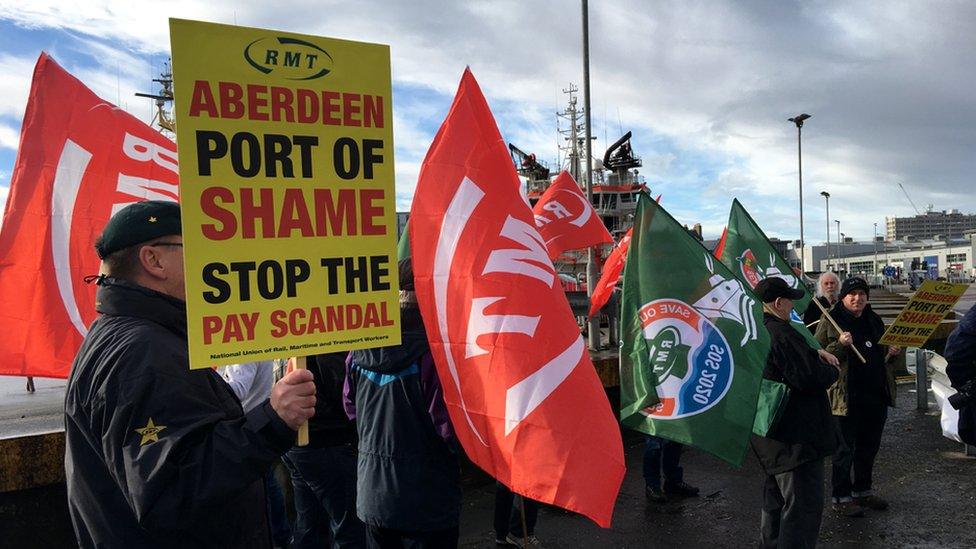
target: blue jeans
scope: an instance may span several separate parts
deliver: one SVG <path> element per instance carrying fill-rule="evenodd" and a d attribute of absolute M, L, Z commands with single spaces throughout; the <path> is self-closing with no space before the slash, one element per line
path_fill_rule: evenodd
<path fill-rule="evenodd" d="M 365 546 L 365 527 L 356 515 L 356 500 L 357 454 L 352 444 L 333 447 L 322 448 L 294 447 L 282 458 L 291 473 L 296 509 L 296 522 L 292 548 L 297 549 L 325 546 L 331 534 L 332 547 L 336 549 L 357 549 Z"/>
<path fill-rule="evenodd" d="M 661 480 L 662 467 L 665 485 L 677 484 L 683 481 L 683 470 L 679 465 L 680 457 L 683 446 L 679 443 L 653 436 L 648 436 L 646 443 L 643 461 L 643 474 L 647 488 L 662 489 Z"/>

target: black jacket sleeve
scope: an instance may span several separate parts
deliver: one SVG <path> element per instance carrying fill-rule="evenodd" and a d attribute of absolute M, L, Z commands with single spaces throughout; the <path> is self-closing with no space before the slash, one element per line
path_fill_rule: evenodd
<path fill-rule="evenodd" d="M 947 361 L 946 372 L 953 386 L 957 389 L 976 376 L 976 306 L 973 306 L 967 313 L 954 331 L 950 335 L 945 346 L 945 357 Z"/>
<path fill-rule="evenodd" d="M 803 316 L 803 321 L 805 325 L 807 325 L 809 330 L 815 331 L 817 327 L 817 323 L 810 327 L 810 324 L 816 322 L 822 318 L 822 313 L 819 307 L 814 302 L 814 300 L 820 300 L 820 297 L 813 297 L 808 304 Z"/>
<path fill-rule="evenodd" d="M 843 363 L 848 360 L 849 346 L 842 345 L 839 341 L 840 335 L 830 322 L 819 322 L 814 335 L 825 351 L 832 354 L 836 357 Z"/>
<path fill-rule="evenodd" d="M 189 370 L 186 363 L 173 353 L 147 342 L 124 350 L 118 359 L 132 375 L 108 378 L 93 407 L 91 432 L 101 434 L 102 450 L 111 473 L 121 489 L 141 526 L 158 535 L 178 530 L 206 515 L 210 509 L 240 494 L 269 470 L 271 464 L 292 445 L 295 433 L 275 414 L 268 401 L 244 414 L 219 377 L 211 370 Z M 151 422 L 155 430 L 146 431 Z"/>
<path fill-rule="evenodd" d="M 821 361 L 819 355 L 796 331 L 792 326 L 784 325 L 775 331 L 772 335 L 772 349 L 779 372 L 785 382 L 794 390 L 811 393 L 822 393 L 837 380 L 839 373 L 836 368 Z"/>

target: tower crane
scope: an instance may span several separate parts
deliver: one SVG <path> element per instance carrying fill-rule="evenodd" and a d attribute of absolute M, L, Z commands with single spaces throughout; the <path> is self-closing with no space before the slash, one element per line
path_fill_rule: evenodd
<path fill-rule="evenodd" d="M 918 209 L 910 197 L 903 185 L 899 182 L 898 184 L 915 211 L 917 215 L 921 215 L 920 211 Z"/>

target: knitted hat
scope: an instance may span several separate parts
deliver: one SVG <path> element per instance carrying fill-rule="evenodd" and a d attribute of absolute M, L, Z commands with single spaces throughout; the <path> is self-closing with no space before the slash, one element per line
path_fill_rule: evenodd
<path fill-rule="evenodd" d="M 870 290 L 869 286 L 863 278 L 857 277 L 852 277 L 843 281 L 839 295 L 839 299 L 843 299 L 847 295 L 856 290 L 862 290 L 869 298 Z"/>

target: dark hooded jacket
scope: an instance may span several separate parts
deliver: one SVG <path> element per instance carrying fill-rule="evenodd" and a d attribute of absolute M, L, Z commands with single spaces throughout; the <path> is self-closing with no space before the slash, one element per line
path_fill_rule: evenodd
<path fill-rule="evenodd" d="M 968 311 L 955 330 L 950 334 L 945 347 L 945 356 L 947 363 L 946 372 L 953 386 L 957 389 L 961 389 L 976 378 L 976 305 Z M 963 441 L 971 445 L 976 445 L 976 402 L 971 401 L 959 410 L 958 432 Z"/>
<path fill-rule="evenodd" d="M 945 348 L 945 356 L 947 363 L 946 372 L 953 386 L 958 389 L 962 387 L 968 382 L 976 377 L 976 305 L 967 312 L 954 331 L 949 335 Z"/>
<path fill-rule="evenodd" d="M 80 547 L 224 547 L 243 548 L 270 547 L 262 476 L 293 442 L 294 434 L 266 402 L 244 414 L 237 398 L 227 384 L 211 369 L 189 370 L 184 301 L 123 281 L 105 279 L 97 290 L 96 308 L 102 315 L 92 325 L 75 358 L 66 390 L 65 411 L 66 452 L 65 463 L 69 510 Z"/>
<path fill-rule="evenodd" d="M 804 463 L 831 455 L 836 448 L 838 439 L 827 396 L 827 390 L 838 378 L 838 369 L 824 363 L 792 324 L 765 312 L 764 323 L 770 337 L 770 349 L 763 375 L 767 379 L 786 384 L 790 390 L 786 405 L 773 429 L 764 437 L 752 436 L 752 444 L 755 452 L 767 474 L 776 474 L 791 470 Z"/>
<path fill-rule="evenodd" d="M 368 525 L 388 529 L 408 531 L 435 531 L 456 527 L 459 522 L 461 494 L 459 486 L 459 466 L 456 443 L 444 403 L 432 356 L 418 310 L 401 309 L 402 341 L 400 345 L 351 352 L 347 364 L 346 408 L 350 418 L 356 418 L 359 440 L 357 515 Z"/>
<path fill-rule="evenodd" d="M 840 377 L 828 391 L 833 415 L 847 416 L 850 408 L 850 399 L 860 399 L 882 402 L 890 406 L 895 406 L 896 390 L 893 359 L 886 359 L 888 347 L 878 342 L 885 332 L 885 326 L 880 316 L 872 310 L 870 304 L 866 305 L 860 317 L 856 317 L 845 308 L 843 301 L 838 301 L 829 313 L 842 329 L 851 333 L 855 346 L 867 360 L 867 364 L 862 364 L 850 348 L 839 343 L 839 332 L 828 322 L 823 322 L 818 325 L 816 337 L 825 350 L 835 355 L 841 363 Z"/>

